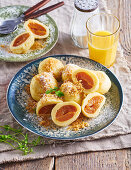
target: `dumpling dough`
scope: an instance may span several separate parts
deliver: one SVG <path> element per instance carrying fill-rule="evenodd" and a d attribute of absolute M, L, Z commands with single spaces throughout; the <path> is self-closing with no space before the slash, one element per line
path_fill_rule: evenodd
<path fill-rule="evenodd" d="M 60 92 L 61 90 L 64 94 L 64 101 L 74 101 L 78 103 L 79 104 L 81 104 L 81 93 L 78 89 L 76 85 L 75 85 L 71 82 L 66 82 L 62 84 L 60 88 Z"/>
<path fill-rule="evenodd" d="M 109 78 L 106 74 L 105 72 L 101 71 L 95 71 L 95 73 L 97 76 L 99 80 L 99 87 L 97 91 L 98 92 L 102 94 L 104 94 L 108 92 L 111 86 L 111 82 Z"/>
<path fill-rule="evenodd" d="M 31 33 L 27 32 L 23 32 L 25 33 L 22 33 L 14 38 L 15 39 L 11 42 L 10 46 L 10 50 L 14 53 L 19 54 L 26 53 L 31 47 L 34 43 L 34 37 Z"/>
<path fill-rule="evenodd" d="M 79 67 L 80 69 L 80 67 L 74 64 L 69 64 L 65 65 L 65 66 L 62 72 L 62 80 L 65 81 L 72 81 L 72 75 L 73 71 L 77 70 Z"/>
<path fill-rule="evenodd" d="M 56 105 L 55 106 L 52 110 L 51 115 L 52 120 L 56 125 L 61 126 L 67 126 L 73 122 L 77 119 L 81 111 L 81 109 L 80 105 L 73 101 L 69 101 L 71 102 L 67 102 L 59 103 Z"/>
<path fill-rule="evenodd" d="M 47 38 L 49 35 L 49 28 L 45 25 L 37 20 L 31 19 L 30 19 L 24 23 L 25 29 L 29 32 L 33 34 L 34 38 L 38 39 Z"/>
<path fill-rule="evenodd" d="M 61 80 L 61 77 L 62 71 L 64 67 L 64 66 L 61 61 L 55 58 L 48 58 L 44 60 L 39 64 L 38 71 L 40 73 L 47 72 L 51 72 L 57 80 Z"/>
<path fill-rule="evenodd" d="M 76 70 L 75 70 L 72 75 L 72 78 L 74 83 L 78 83 L 79 82 L 82 86 L 84 90 L 85 95 L 86 94 L 90 94 L 89 93 L 97 91 L 99 87 L 99 80 L 97 76 L 93 71 L 81 68 L 80 68 Z"/>
<path fill-rule="evenodd" d="M 105 98 L 106 100 L 105 96 L 97 92 L 92 93 L 88 94 L 86 98 L 83 100 L 82 105 L 82 112 L 84 115 L 85 116 L 91 118 L 97 117 L 99 114 L 101 109 L 105 102 Z"/>
<path fill-rule="evenodd" d="M 45 115 L 43 114 L 51 114 L 51 112 L 54 106 L 58 103 L 63 102 L 62 100 L 58 98 L 55 94 L 44 94 L 43 96 L 37 104 L 36 110 L 36 114 L 41 117 Z"/>
<path fill-rule="evenodd" d="M 30 85 L 30 91 L 31 95 L 34 100 L 39 101 L 41 97 L 42 97 L 45 92 L 51 88 L 58 87 L 57 81 L 56 80 L 51 73 L 45 72 L 44 73 L 35 75 L 32 79 Z"/>

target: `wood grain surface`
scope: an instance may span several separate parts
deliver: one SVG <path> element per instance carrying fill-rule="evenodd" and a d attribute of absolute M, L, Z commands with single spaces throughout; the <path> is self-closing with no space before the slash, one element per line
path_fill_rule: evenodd
<path fill-rule="evenodd" d="M 129 170 L 130 168 L 129 161 L 131 158 L 131 154 L 130 150 L 123 149 L 123 150 L 108 151 L 100 152 L 94 152 L 71 155 L 57 158 L 56 157 L 55 165 L 55 169 L 58 170 Z"/>
<path fill-rule="evenodd" d="M 36 160 L 30 161 L 21 162 L 17 163 L 9 163 L 1 165 L 0 166 L 0 170 L 52 170 L 54 166 L 54 158 L 52 157 L 48 157 L 48 158 Z"/>
<path fill-rule="evenodd" d="M 48 170 L 46 169 L 53 170 L 104 170 L 131 170 L 131 149 L 124 149 L 120 150 L 109 151 L 97 152 L 93 152 L 77 154 L 54 158 L 52 157 L 44 159 L 32 161 L 28 161 L 20 163 L 11 163 L 0 165 L 0 170 L 2 169 L 9 170 Z M 115 15 L 120 19 L 121 25 L 120 38 L 120 42 L 123 48 L 125 57 L 129 60 L 131 60 L 131 0 L 106 0 L 108 5 L 108 7 L 114 15 Z"/>

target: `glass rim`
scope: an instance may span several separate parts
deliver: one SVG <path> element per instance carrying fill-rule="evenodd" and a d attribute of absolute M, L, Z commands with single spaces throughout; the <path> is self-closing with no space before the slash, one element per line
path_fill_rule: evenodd
<path fill-rule="evenodd" d="M 86 22 L 86 27 L 87 31 L 88 31 L 93 35 L 100 37 L 104 37 L 111 36 L 118 32 L 120 28 L 120 20 L 115 16 L 111 14 L 105 13 L 99 13 L 99 14 L 95 14 L 93 15 L 89 18 L 88 19 Z M 97 15 L 102 15 L 100 14 L 108 15 L 109 15 L 115 18 L 116 20 L 117 18 L 118 23 L 118 27 L 115 32 L 112 33 L 108 35 L 97 35 L 91 31 L 90 30 L 87 26 L 88 21 L 93 17 Z"/>

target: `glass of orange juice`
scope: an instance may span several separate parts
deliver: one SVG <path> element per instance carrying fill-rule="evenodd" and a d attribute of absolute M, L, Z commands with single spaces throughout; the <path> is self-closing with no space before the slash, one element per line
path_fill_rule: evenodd
<path fill-rule="evenodd" d="M 117 46 L 119 37 L 120 23 L 118 18 L 112 15 L 104 13 L 102 13 L 94 15 L 87 20 L 86 24 L 88 39 L 89 57 L 89 58 L 98 62 L 106 66 L 107 67 L 109 67 L 113 65 L 115 61 L 116 55 Z"/>

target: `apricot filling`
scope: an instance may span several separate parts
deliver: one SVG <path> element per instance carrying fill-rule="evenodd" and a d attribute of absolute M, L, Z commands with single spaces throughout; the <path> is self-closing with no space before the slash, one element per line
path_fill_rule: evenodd
<path fill-rule="evenodd" d="M 20 45 L 28 39 L 29 35 L 29 33 L 26 33 L 21 35 L 17 38 L 16 39 L 14 42 L 13 46 L 15 47 Z"/>
<path fill-rule="evenodd" d="M 51 105 L 47 105 L 43 107 L 39 110 L 39 116 L 41 116 L 47 114 L 51 114 L 51 112 L 53 108 L 55 105 L 56 104 L 49 104 Z"/>
<path fill-rule="evenodd" d="M 40 35 L 41 36 L 46 34 L 46 29 L 42 26 L 36 23 L 29 23 L 28 26 L 33 33 L 37 35 Z"/>
<path fill-rule="evenodd" d="M 84 109 L 85 111 L 86 112 L 90 114 L 96 113 L 94 112 L 99 108 L 100 104 L 103 100 L 103 97 L 99 96 L 96 96 L 92 97 L 89 101 L 88 99 L 88 104 L 86 105 Z"/>
<path fill-rule="evenodd" d="M 66 106 L 62 106 L 57 112 L 56 114 L 56 118 L 59 122 L 60 120 L 61 122 L 66 121 L 72 118 L 77 110 L 75 106 L 69 105 L 64 105 Z"/>
<path fill-rule="evenodd" d="M 76 77 L 78 81 L 81 81 L 82 86 L 86 89 L 91 89 L 92 88 L 94 84 L 93 80 L 89 75 L 84 72 L 80 72 L 76 74 Z"/>

